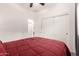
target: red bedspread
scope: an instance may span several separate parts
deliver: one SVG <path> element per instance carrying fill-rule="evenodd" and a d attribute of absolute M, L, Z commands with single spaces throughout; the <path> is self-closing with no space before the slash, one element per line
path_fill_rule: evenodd
<path fill-rule="evenodd" d="M 37 37 L 33 37 L 31 38 L 27 38 L 15 41 L 9 42 L 4 43 L 4 46 L 7 51 L 8 55 L 11 56 L 70 56 L 71 55 L 69 50 L 67 46 L 62 42 L 58 41 L 45 38 Z"/>

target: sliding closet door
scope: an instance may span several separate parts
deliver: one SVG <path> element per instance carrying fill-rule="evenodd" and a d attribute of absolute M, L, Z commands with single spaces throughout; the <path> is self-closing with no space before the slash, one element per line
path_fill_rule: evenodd
<path fill-rule="evenodd" d="M 49 38 L 50 38 L 61 41 L 65 42 L 66 44 L 69 48 L 72 54 L 76 54 L 75 43 L 75 4 L 73 3 L 68 4 L 68 3 L 63 4 L 59 3 L 57 4 L 47 4 L 51 6 L 50 7 L 40 12 L 39 13 L 39 17 L 41 21 L 39 22 L 41 23 L 38 22 L 41 29 L 39 33 L 38 32 L 38 36 Z M 37 28 L 38 30 L 38 27 Z"/>

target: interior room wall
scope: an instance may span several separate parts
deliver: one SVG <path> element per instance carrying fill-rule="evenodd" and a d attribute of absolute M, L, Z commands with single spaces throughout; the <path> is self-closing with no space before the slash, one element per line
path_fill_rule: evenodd
<path fill-rule="evenodd" d="M 12 41 L 23 38 L 30 37 L 32 36 L 32 32 L 30 33 L 28 33 L 28 26 L 27 21 L 29 18 L 34 20 L 35 22 L 34 33 L 35 31 L 35 36 L 39 36 L 44 37 L 51 38 L 65 42 L 66 44 L 69 48 L 71 52 L 76 53 L 75 50 L 75 4 L 71 3 L 73 4 L 51 4 L 50 7 L 48 7 L 40 11 L 30 11 L 30 10 L 26 8 L 26 9 L 21 6 L 17 4 L 0 4 L 0 40 L 4 41 L 2 42 L 8 41 Z"/>
<path fill-rule="evenodd" d="M 77 26 L 78 30 L 78 36 L 79 34 L 79 17 L 77 16 L 77 19 L 78 23 L 77 21 L 78 28 Z M 78 12 L 79 8 L 79 4 L 77 4 L 77 15 L 78 15 L 79 15 L 79 10 Z"/>
<path fill-rule="evenodd" d="M 0 40 L 4 41 L 3 42 L 7 41 L 11 41 L 19 39 L 26 37 L 32 36 L 31 35 L 31 33 L 28 33 L 28 28 L 27 21 L 30 17 L 30 19 L 34 19 L 34 13 L 30 11 L 27 9 L 25 9 L 17 4 L 7 4 L 3 3 L 5 4 L 0 4 Z"/>
<path fill-rule="evenodd" d="M 77 5 L 77 37 L 78 35 L 77 40 L 77 54 L 79 57 L 79 2 Z"/>
<path fill-rule="evenodd" d="M 35 28 L 37 28 L 36 33 L 35 37 L 36 36 L 40 36 L 49 38 L 53 39 L 51 38 L 65 42 L 69 48 L 71 52 L 75 54 L 76 53 L 75 49 L 76 51 L 75 44 L 75 4 L 53 4 L 55 5 L 47 9 L 43 10 L 40 12 L 38 12 L 38 16 L 40 17 L 36 18 L 40 20 L 39 22 L 39 26 L 37 27 Z M 42 28 L 39 30 L 38 27 Z"/>

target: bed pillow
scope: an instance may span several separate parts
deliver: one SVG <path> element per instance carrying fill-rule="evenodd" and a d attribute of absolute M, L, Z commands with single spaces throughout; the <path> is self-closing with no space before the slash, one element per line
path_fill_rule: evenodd
<path fill-rule="evenodd" d="M 0 56 L 6 56 L 7 54 L 3 46 L 3 44 L 0 40 Z"/>

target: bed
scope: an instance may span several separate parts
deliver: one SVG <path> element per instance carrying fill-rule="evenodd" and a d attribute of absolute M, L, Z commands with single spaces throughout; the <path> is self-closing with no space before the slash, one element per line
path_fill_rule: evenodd
<path fill-rule="evenodd" d="M 7 53 L 7 56 L 71 56 L 71 54 L 68 48 L 65 43 L 62 42 L 57 40 L 47 38 L 39 37 L 29 37 L 31 38 L 26 38 L 14 41 L 8 42 L 4 42 L 3 45 Z"/>

